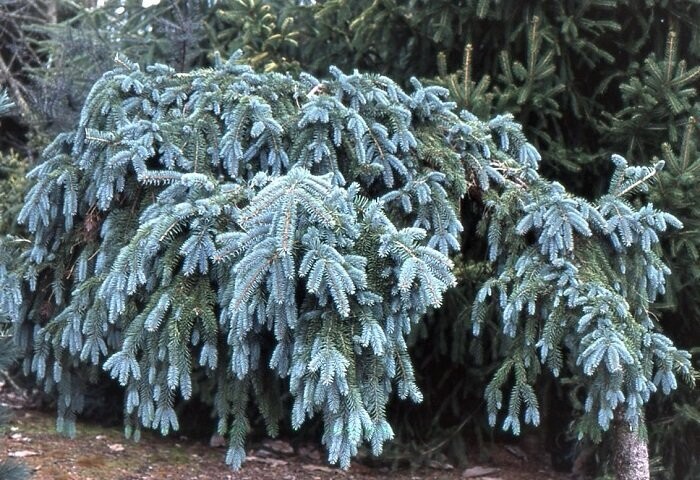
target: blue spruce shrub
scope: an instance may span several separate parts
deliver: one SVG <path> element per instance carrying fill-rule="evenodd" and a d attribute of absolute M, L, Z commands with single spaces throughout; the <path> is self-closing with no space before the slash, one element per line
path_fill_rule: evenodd
<path fill-rule="evenodd" d="M 279 391 L 286 388 L 291 396 L 291 424 L 296 429 L 309 417 L 321 415 L 329 461 L 347 467 L 363 441 L 378 455 L 393 432 L 384 412 L 391 395 L 421 401 L 405 341 L 412 328 L 456 282 L 448 256 L 461 249 L 460 201 L 469 187 L 483 192 L 482 229 L 487 238 L 491 275 L 478 294 L 472 316 L 475 333 L 489 312 L 498 312 L 508 354 L 486 392 L 490 419 L 495 423 L 506 384 L 511 388 L 503 427 L 518 432 L 521 420 L 537 425 L 540 415 L 533 384 L 544 363 L 556 376 L 566 359 L 581 372 L 588 390 L 586 433 L 607 428 L 613 411 L 624 407 L 629 424 L 638 427 L 644 403 L 658 386 L 667 391 L 675 387 L 675 372 L 689 374 L 688 356 L 657 331 L 646 307 L 662 291 L 668 270 L 655 251 L 661 231 L 681 225 L 671 215 L 627 202 L 626 196 L 645 187 L 658 168 L 630 167 L 619 157 L 609 193 L 594 204 L 575 197 L 537 173 L 540 156 L 508 114 L 484 123 L 468 112 L 456 113 L 443 88 L 425 86 L 413 79 L 408 93 L 387 77 L 331 70 L 329 80 L 253 71 L 233 58 L 209 68 L 181 74 L 162 64 L 143 69 L 123 58 L 91 88 L 76 129 L 59 135 L 44 151 L 42 162 L 29 175 L 32 185 L 18 219 L 32 233 L 31 246 L 0 269 L 4 289 L 0 314 L 15 321 L 17 343 L 24 353 L 24 368 L 58 396 L 58 429 L 72 435 L 89 384 L 102 368 L 123 387 L 127 435 L 137 439 L 143 426 L 167 433 L 180 427 L 174 404 L 195 396 L 212 397 L 219 433 L 229 438 L 228 464 L 241 466 L 251 398 L 274 436 L 282 416 Z"/>

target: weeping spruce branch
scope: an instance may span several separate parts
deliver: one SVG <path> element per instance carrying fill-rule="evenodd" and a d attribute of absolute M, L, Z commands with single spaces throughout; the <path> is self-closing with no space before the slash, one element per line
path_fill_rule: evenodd
<path fill-rule="evenodd" d="M 25 370 L 58 394 L 58 429 L 72 435 L 88 384 L 102 368 L 124 387 L 126 434 L 138 439 L 142 427 L 167 433 L 179 427 L 176 405 L 194 395 L 212 399 L 219 433 L 229 438 L 228 464 L 241 466 L 252 399 L 273 436 L 283 418 L 279 392 L 285 388 L 291 395 L 291 424 L 297 429 L 308 418 L 321 415 L 330 462 L 346 467 L 364 441 L 376 455 L 393 435 L 384 411 L 392 395 L 421 401 L 404 339 L 429 309 L 440 307 L 444 292 L 456 283 L 448 256 L 460 250 L 459 204 L 469 186 L 483 191 L 483 228 L 493 273 L 480 290 L 473 309 L 474 331 L 495 311 L 510 351 L 486 391 L 490 421 L 495 424 L 501 408 L 507 411 L 501 426 L 518 434 L 521 421 L 537 425 L 540 416 L 534 382 L 543 365 L 556 376 L 567 361 L 585 380 L 588 397 L 579 432 L 595 436 L 609 427 L 615 408 L 624 407 L 629 425 L 641 425 L 644 404 L 659 386 L 666 394 L 676 386 L 676 374 L 690 377 L 689 356 L 658 331 L 648 313 L 650 303 L 663 291 L 668 269 L 656 252 L 660 233 L 681 225 L 672 215 L 632 203 L 631 194 L 641 191 L 661 167 L 630 167 L 618 155 L 608 194 L 591 203 L 538 176 L 539 154 L 508 115 L 484 122 L 467 112 L 456 113 L 443 88 L 422 86 L 415 78 L 408 93 L 386 77 L 330 70 L 329 80 L 255 72 L 233 58 L 209 68 L 181 74 L 161 64 L 142 69 L 124 58 L 92 87 L 75 130 L 59 135 L 43 153 L 43 162 L 30 173 L 31 186 L 19 218 L 32 234 L 30 249 L 8 257 L 0 270 L 0 283 L 11 294 L 3 295 L 0 313 L 14 321 Z"/>

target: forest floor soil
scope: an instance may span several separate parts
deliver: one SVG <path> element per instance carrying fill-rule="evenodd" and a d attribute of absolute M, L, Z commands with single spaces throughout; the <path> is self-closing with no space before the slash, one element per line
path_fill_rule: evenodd
<path fill-rule="evenodd" d="M 550 470 L 546 454 L 536 446 L 528 443 L 490 446 L 486 456 L 488 461 L 475 462 L 462 467 L 433 463 L 435 468 L 399 469 L 368 465 L 355 460 L 348 471 L 328 466 L 324 461 L 322 448 L 310 445 L 293 447 L 280 439 L 250 444 L 247 459 L 241 471 L 233 471 L 224 464 L 225 447 L 212 447 L 209 443 L 176 436 L 162 437 L 154 432 L 144 432 L 141 441 L 137 443 L 125 439 L 121 427 L 105 427 L 93 422 L 78 421 L 76 438 L 70 439 L 55 432 L 55 414 L 34 409 L 22 402 L 20 397 L 5 393 L 0 396 L 0 400 L 14 411 L 13 418 L 1 434 L 0 457 L 14 457 L 29 466 L 33 480 L 214 480 L 368 480 L 372 479 L 403 480 L 566 480 L 573 477 Z"/>

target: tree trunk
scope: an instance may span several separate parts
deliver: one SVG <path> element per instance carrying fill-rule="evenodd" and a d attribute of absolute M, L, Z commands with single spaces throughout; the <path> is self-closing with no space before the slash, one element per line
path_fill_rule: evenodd
<path fill-rule="evenodd" d="M 615 413 L 613 437 L 613 462 L 617 480 L 650 480 L 648 451 L 646 440 L 640 437 L 638 431 L 632 430 L 624 418 L 624 412 L 619 408 Z"/>

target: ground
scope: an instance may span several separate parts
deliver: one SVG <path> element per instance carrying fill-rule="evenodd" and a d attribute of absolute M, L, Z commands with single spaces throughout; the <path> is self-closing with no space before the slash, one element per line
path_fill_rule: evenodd
<path fill-rule="evenodd" d="M 126 440 L 121 429 L 103 427 L 94 423 L 79 422 L 77 438 L 68 439 L 55 432 L 55 417 L 52 413 L 30 409 L 20 397 L 5 393 L 0 399 L 14 410 L 14 417 L 2 435 L 4 440 L 0 454 L 21 459 L 33 470 L 34 480 L 166 480 L 223 479 L 238 480 L 328 480 L 332 479 L 347 480 L 381 479 L 394 480 L 451 480 L 472 478 L 482 480 L 563 480 L 571 477 L 552 472 L 541 449 L 524 441 L 521 445 L 493 445 L 488 454 L 489 462 L 475 463 L 462 468 L 455 468 L 447 464 L 436 464 L 434 468 L 398 471 L 380 467 L 371 467 L 355 461 L 348 471 L 330 467 L 323 462 L 322 451 L 315 445 L 293 448 L 283 440 L 267 441 L 251 446 L 246 463 L 240 471 L 234 473 L 224 463 L 225 448 L 181 437 L 160 437 L 157 433 L 145 432 L 139 444 Z"/>

